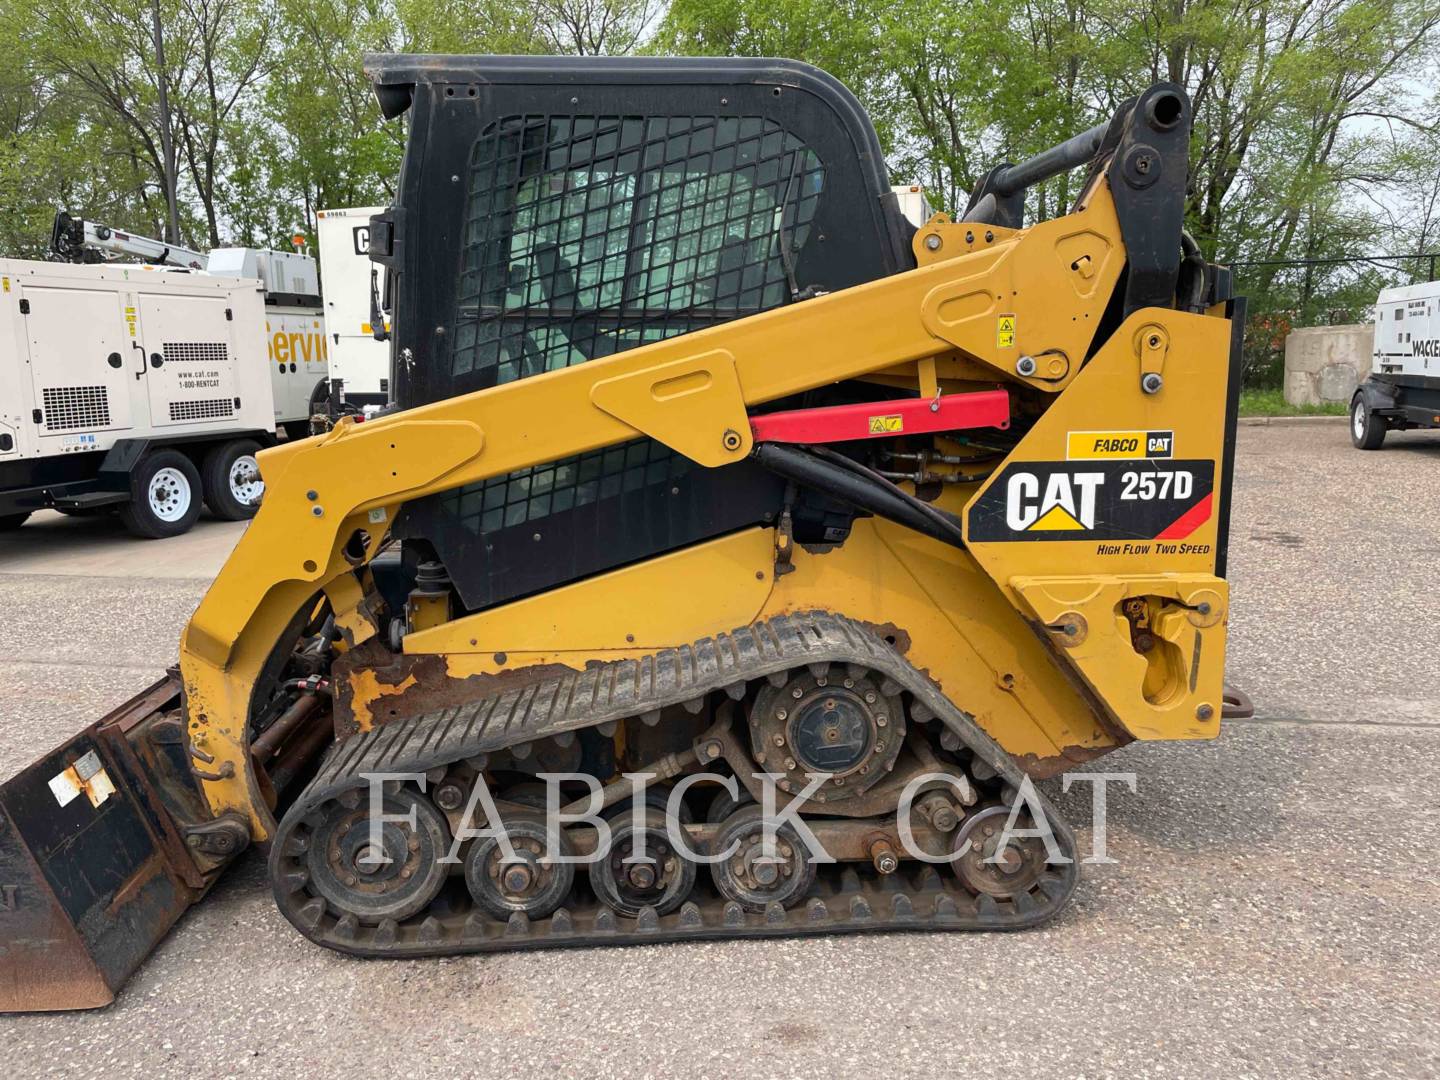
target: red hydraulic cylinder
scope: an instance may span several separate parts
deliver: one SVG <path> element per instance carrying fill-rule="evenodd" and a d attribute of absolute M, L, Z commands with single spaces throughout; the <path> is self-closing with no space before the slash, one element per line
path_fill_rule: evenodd
<path fill-rule="evenodd" d="M 997 390 L 938 396 L 932 399 L 904 399 L 786 411 L 750 417 L 754 441 L 804 444 L 825 443 L 979 428 L 1009 428 L 1010 410 L 1008 392 Z"/>

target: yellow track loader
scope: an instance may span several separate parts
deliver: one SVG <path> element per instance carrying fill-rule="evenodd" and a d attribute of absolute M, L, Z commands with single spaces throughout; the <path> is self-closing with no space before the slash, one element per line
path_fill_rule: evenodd
<path fill-rule="evenodd" d="M 376 298 L 392 319 L 392 411 L 260 454 L 266 500 L 184 630 L 177 669 L 0 788 L 0 1010 L 40 1010 L 105 1005 L 178 917 L 247 846 L 262 845 L 277 906 L 306 938 L 351 955 L 397 957 L 563 946 L 892 930 L 1023 929 L 1055 915 L 1075 888 L 1080 854 L 1071 831 L 1034 784 L 1135 740 L 1212 739 L 1220 729 L 1228 597 L 1225 570 L 1242 304 L 1182 229 L 1192 107 L 1180 87 L 1158 83 L 1123 104 L 1109 121 L 1027 161 L 991 168 L 958 218 L 907 222 L 890 190 L 873 126 L 845 87 L 809 65 L 773 60 L 383 56 L 366 61 L 384 116 L 409 122 L 396 203 L 368 225 Z M 1065 214 L 1025 226 L 1026 191 L 1043 182 L 1075 196 Z"/>

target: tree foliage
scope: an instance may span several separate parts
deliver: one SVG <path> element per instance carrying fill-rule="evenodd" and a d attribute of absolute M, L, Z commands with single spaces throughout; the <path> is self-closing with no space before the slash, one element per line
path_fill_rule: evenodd
<path fill-rule="evenodd" d="M 1430 275 L 1429 255 L 1440 252 L 1440 96 L 1435 93 L 1440 0 L 891 0 L 192 0 L 158 0 L 166 65 L 156 63 L 149 0 L 0 0 L 0 46 L 9 58 L 0 85 L 0 253 L 40 255 L 57 205 L 154 236 L 165 232 L 167 184 L 178 189 L 182 243 L 282 244 L 295 230 L 311 230 L 320 207 L 385 202 L 393 193 L 404 131 L 381 120 L 360 62 L 369 51 L 631 53 L 788 56 L 820 65 L 854 89 L 874 119 L 895 182 L 922 182 L 939 208 L 962 211 L 971 188 L 995 162 L 1021 159 L 1110 116 L 1121 101 L 1156 79 L 1180 83 L 1196 105 L 1187 212 L 1189 228 L 1209 257 L 1232 263 L 1256 316 L 1252 337 L 1262 368 L 1279 326 L 1360 318 L 1380 284 Z M 1028 214 L 1038 219 L 1062 212 L 1075 195 L 1073 177 L 1060 177 L 1030 192 Z M 1379 253 L 1417 257 L 1360 264 L 1342 260 Z M 171 102 L 168 130 L 157 102 L 162 81 Z M 165 133 L 176 147 L 173 177 L 162 148 Z"/>
<path fill-rule="evenodd" d="M 1250 357 L 1259 381 L 1278 379 L 1276 336 L 1264 327 L 1362 319 L 1381 284 L 1428 277 L 1440 241 L 1440 138 L 1434 93 L 1440 4 L 1433 0 L 978 0 L 964 5 L 929 0 L 894 6 L 873 0 L 847 0 L 836 6 L 790 0 L 674 0 L 653 46 L 666 51 L 792 55 L 816 61 L 853 86 L 874 117 L 895 178 L 922 181 L 943 209 L 963 210 L 970 190 L 994 163 L 1026 157 L 1113 114 L 1122 101 L 1155 80 L 1175 81 L 1191 95 L 1195 110 L 1187 209 L 1188 226 L 1208 257 L 1230 263 L 1257 319 Z M 1063 210 L 1074 196 L 1073 178 L 1062 177 L 1030 193 L 1028 211 L 1042 218 Z M 1340 261 L 1378 252 L 1419 257 L 1364 263 Z"/>

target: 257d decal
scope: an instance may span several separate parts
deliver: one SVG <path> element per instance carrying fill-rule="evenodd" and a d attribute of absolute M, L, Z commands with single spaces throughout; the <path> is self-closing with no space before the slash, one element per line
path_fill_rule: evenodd
<path fill-rule="evenodd" d="M 971 541 L 1080 540 L 1184 540 L 1209 518 L 1212 512 L 1214 463 L 1210 460 L 1141 460 L 1117 461 L 1018 462 L 1007 466 L 969 510 L 969 537 Z"/>

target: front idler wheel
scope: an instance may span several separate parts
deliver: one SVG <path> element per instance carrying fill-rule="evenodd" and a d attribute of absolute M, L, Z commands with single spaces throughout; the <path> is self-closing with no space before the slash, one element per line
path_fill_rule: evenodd
<path fill-rule="evenodd" d="M 688 898 L 696 883 L 696 866 L 674 848 L 665 828 L 663 814 L 648 810 L 639 830 L 628 816 L 611 823 L 611 843 L 604 857 L 590 864 L 590 879 L 593 890 L 602 903 L 624 916 L 637 917 L 645 907 L 652 907 L 659 916 L 674 911 Z M 635 859 L 643 834 L 644 860 Z"/>
<path fill-rule="evenodd" d="M 730 858 L 711 865 L 712 877 L 717 888 L 726 899 L 735 901 L 748 911 L 763 912 L 770 903 L 778 902 L 783 906 L 790 906 L 805 896 L 815 881 L 816 868 L 796 830 L 788 824 L 774 830 L 772 846 L 766 851 L 763 811 L 754 804 L 744 806 L 729 816 L 717 833 L 712 849 L 715 855 L 735 848 Z"/>
<path fill-rule="evenodd" d="M 386 919 L 400 921 L 420 912 L 433 901 L 447 878 L 447 866 L 440 861 L 449 852 L 450 834 L 446 819 L 430 801 L 407 787 L 384 795 L 381 801 L 386 817 L 406 817 L 413 814 L 414 828 L 406 821 L 386 820 L 371 836 L 369 800 L 362 799 L 352 810 L 338 801 L 330 803 L 307 848 L 307 866 L 311 887 L 340 915 L 352 915 L 366 924 L 378 924 Z"/>
<path fill-rule="evenodd" d="M 519 911 L 533 921 L 549 917 L 564 903 L 573 884 L 575 867 L 572 863 L 550 861 L 555 856 L 570 857 L 574 851 L 562 830 L 556 837 L 557 844 L 552 851 L 544 820 L 512 817 L 503 822 L 516 861 L 505 862 L 506 852 L 496 836 L 486 836 L 475 841 L 465 859 L 464 872 L 467 886 L 476 904 L 492 917 L 502 921 Z"/>

